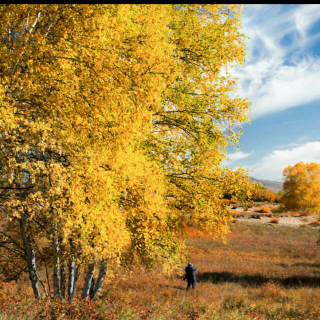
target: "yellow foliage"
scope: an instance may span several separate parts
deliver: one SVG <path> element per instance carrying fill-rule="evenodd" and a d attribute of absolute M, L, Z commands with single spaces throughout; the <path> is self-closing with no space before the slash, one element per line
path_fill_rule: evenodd
<path fill-rule="evenodd" d="M 303 210 L 313 212 L 319 212 L 320 208 L 320 201 L 319 197 L 320 187 L 320 164 L 316 163 L 307 163 L 299 162 L 294 166 L 290 166 L 286 167 L 283 171 L 284 180 L 283 191 L 284 191 L 283 198 L 283 202 L 286 208 L 290 210 Z"/>
<path fill-rule="evenodd" d="M 265 187 L 263 186 L 259 183 L 253 182 L 252 185 L 252 199 L 253 201 L 262 202 L 264 201 L 269 202 L 278 202 L 281 200 L 281 196 L 269 190 Z"/>
<path fill-rule="evenodd" d="M 241 5 L 138 5 L 134 4 L 112 5 L 70 5 L 36 4 L 0 6 L 0 55 L 5 58 L 0 67 L 0 145 L 1 190 L 5 190 L 2 215 L 13 220 L 15 233 L 23 219 L 27 219 L 25 227 L 33 245 L 44 237 L 63 250 L 62 257 L 75 259 L 79 262 L 103 261 L 107 256 L 115 266 L 120 263 L 123 255 L 132 257 L 136 255 L 149 266 L 160 260 L 165 270 L 179 258 L 184 246 L 178 237 L 186 220 L 190 220 L 210 235 L 224 237 L 233 218 L 230 211 L 222 200 L 227 188 L 236 199 L 245 200 L 250 193 L 246 173 L 240 170 L 234 172 L 218 167 L 225 156 L 227 144 L 237 144 L 239 124 L 248 120 L 249 104 L 246 99 L 231 98 L 236 82 L 227 71 L 231 64 L 245 62 L 244 35 L 241 31 Z M 53 252 L 49 245 L 45 252 Z"/>

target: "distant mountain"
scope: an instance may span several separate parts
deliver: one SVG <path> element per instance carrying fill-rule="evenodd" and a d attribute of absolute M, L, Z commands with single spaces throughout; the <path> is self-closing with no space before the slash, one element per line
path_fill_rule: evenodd
<path fill-rule="evenodd" d="M 268 189 L 273 192 L 275 192 L 277 193 L 282 190 L 283 186 L 283 184 L 282 182 L 266 180 L 262 180 L 251 177 L 251 181 L 259 182 Z"/>

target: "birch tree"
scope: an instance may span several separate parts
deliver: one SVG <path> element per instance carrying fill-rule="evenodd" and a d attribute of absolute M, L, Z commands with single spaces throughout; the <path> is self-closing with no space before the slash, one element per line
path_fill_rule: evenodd
<path fill-rule="evenodd" d="M 245 174 L 221 169 L 219 165 L 225 156 L 227 143 L 236 143 L 238 135 L 236 127 L 246 120 L 249 104 L 245 99 L 230 98 L 236 82 L 228 73 L 228 64 L 244 62 L 244 36 L 241 32 L 241 7 L 237 5 L 51 5 L 1 5 L 0 12 L 2 19 L 0 23 L 0 120 L 1 218 L 4 226 L 0 234 L 1 270 L 8 281 L 28 271 L 35 298 L 52 294 L 59 299 L 73 298 L 81 271 L 85 279 L 81 294 L 83 298 L 94 295 L 101 290 L 108 269 L 133 260 L 136 256 L 147 266 L 152 267 L 157 261 L 166 271 L 180 259 L 185 246 L 178 236 L 183 229 L 183 222 L 188 219 L 213 236 L 225 236 L 232 216 L 222 201 L 226 185 L 232 185 L 235 196 L 241 196 L 247 178 Z M 45 270 L 46 281 L 40 277 L 39 269 Z M 5 273 L 3 265 L 10 266 L 14 271 Z"/>

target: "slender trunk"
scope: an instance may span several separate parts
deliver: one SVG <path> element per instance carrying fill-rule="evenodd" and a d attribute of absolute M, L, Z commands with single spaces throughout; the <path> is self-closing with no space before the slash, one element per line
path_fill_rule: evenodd
<path fill-rule="evenodd" d="M 69 271 L 68 286 L 68 298 L 70 302 L 74 296 L 76 287 L 76 285 L 79 275 L 80 265 L 76 265 L 72 257 L 70 259 L 68 267 Z"/>
<path fill-rule="evenodd" d="M 74 255 L 74 248 L 72 238 L 69 239 L 70 247 L 70 253 L 68 267 L 68 300 L 71 301 L 73 297 L 75 289 L 76 277 L 77 276 L 76 274 L 77 270 L 75 268 L 75 263 L 73 253 Z"/>
<path fill-rule="evenodd" d="M 76 265 L 75 272 L 74 281 L 74 285 L 73 290 L 71 294 L 71 295 L 73 298 L 75 293 L 77 281 L 79 277 L 80 271 L 80 265 L 78 265 L 80 264 Z"/>
<path fill-rule="evenodd" d="M 84 299 L 89 295 L 92 281 L 94 272 L 95 264 L 95 257 L 93 263 L 89 264 L 88 270 L 86 275 L 85 282 L 84 284 L 82 293 L 81 298 Z"/>
<path fill-rule="evenodd" d="M 54 260 L 53 280 L 54 292 L 54 297 L 56 298 L 60 298 L 60 271 L 59 267 L 60 263 L 59 254 L 59 246 L 57 234 L 57 226 L 55 223 L 54 227 L 54 231 L 53 229 L 54 236 L 52 241 L 52 245 Z"/>
<path fill-rule="evenodd" d="M 43 289 L 44 293 L 47 299 L 49 296 L 49 295 L 45 285 L 38 275 L 37 273 L 38 282 L 39 281 Z"/>
<path fill-rule="evenodd" d="M 38 252 L 40 256 L 40 257 L 44 263 L 45 267 L 46 274 L 46 278 L 49 292 L 51 291 L 50 287 L 50 283 L 48 271 L 48 265 L 46 260 L 42 254 L 40 249 L 36 243 L 35 240 L 33 243 Z M 45 285 L 39 276 L 38 275 L 38 279 L 42 287 L 46 297 L 48 298 L 49 296 L 47 289 Z"/>
<path fill-rule="evenodd" d="M 66 272 L 65 255 L 65 248 L 62 244 L 61 246 L 61 251 L 60 249 L 61 257 L 60 274 L 60 290 L 61 296 L 63 300 L 65 299 L 66 283 Z"/>
<path fill-rule="evenodd" d="M 71 257 L 69 261 L 68 270 L 68 276 L 69 274 L 68 281 L 68 297 L 69 301 L 71 301 L 73 296 L 74 289 L 75 283 L 75 263 L 73 257 Z"/>
<path fill-rule="evenodd" d="M 89 293 L 90 299 L 93 299 L 94 295 L 95 282 L 95 278 L 93 276 L 91 283 Z"/>
<path fill-rule="evenodd" d="M 26 227 L 26 214 L 24 213 L 19 221 L 22 240 L 23 242 L 25 253 L 28 269 L 29 274 L 29 278 L 31 282 L 35 298 L 40 299 L 41 298 L 41 294 L 38 283 L 38 277 L 36 267 L 36 261 L 35 252 L 33 248 L 31 247 L 31 243 L 29 235 L 27 234 Z"/>
<path fill-rule="evenodd" d="M 101 291 L 106 274 L 107 270 L 107 266 L 108 260 L 107 258 L 102 261 L 99 271 L 99 274 L 96 283 L 93 293 L 94 294 L 90 297 L 93 299 L 96 294 Z"/>

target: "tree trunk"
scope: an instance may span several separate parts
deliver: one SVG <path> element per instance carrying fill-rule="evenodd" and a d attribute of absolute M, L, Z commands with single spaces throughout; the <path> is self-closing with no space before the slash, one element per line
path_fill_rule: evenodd
<path fill-rule="evenodd" d="M 68 281 L 68 297 L 69 301 L 71 301 L 73 296 L 75 283 L 75 263 L 73 259 L 73 257 L 71 257 L 69 261 L 68 270 L 69 268 L 68 272 L 69 276 Z"/>
<path fill-rule="evenodd" d="M 27 234 L 26 225 L 26 214 L 24 213 L 19 221 L 22 240 L 23 242 L 26 258 L 28 269 L 29 276 L 32 286 L 35 298 L 40 299 L 41 298 L 41 294 L 38 283 L 38 277 L 36 267 L 36 261 L 35 252 L 33 248 L 31 247 L 31 243 L 29 235 Z"/>
<path fill-rule="evenodd" d="M 49 296 L 47 289 L 45 285 L 38 275 L 37 273 L 38 282 L 39 281 L 43 289 L 44 293 L 47 299 Z"/>
<path fill-rule="evenodd" d="M 82 293 L 81 298 L 84 299 L 89 295 L 92 281 L 94 272 L 95 264 L 96 263 L 95 258 L 94 259 L 93 263 L 89 264 L 88 270 L 86 275 L 85 282 L 84 284 Z"/>
<path fill-rule="evenodd" d="M 74 285 L 72 293 L 72 297 L 74 297 L 74 295 L 76 288 L 77 281 L 79 277 L 80 273 L 80 265 L 78 265 L 80 264 L 76 265 L 75 272 L 74 281 Z"/>
<path fill-rule="evenodd" d="M 94 295 L 95 282 L 95 278 L 93 276 L 92 279 L 89 292 L 90 299 L 93 299 Z"/>
<path fill-rule="evenodd" d="M 60 274 L 60 291 L 61 297 L 64 301 L 65 298 L 66 284 L 66 271 L 65 256 L 65 249 L 63 245 L 61 245 L 61 251 L 60 249 L 61 257 Z"/>
<path fill-rule="evenodd" d="M 93 293 L 94 294 L 90 297 L 93 299 L 96 294 L 101 291 L 106 274 L 107 270 L 107 266 L 108 260 L 107 258 L 103 260 L 99 270 L 99 274 L 96 283 Z"/>
<path fill-rule="evenodd" d="M 54 236 L 52 241 L 52 245 L 54 260 L 53 280 L 54 292 L 54 297 L 56 298 L 60 298 L 60 271 L 59 264 L 60 266 L 59 251 L 59 246 L 57 234 L 57 225 L 54 225 L 54 231 L 53 229 Z"/>

